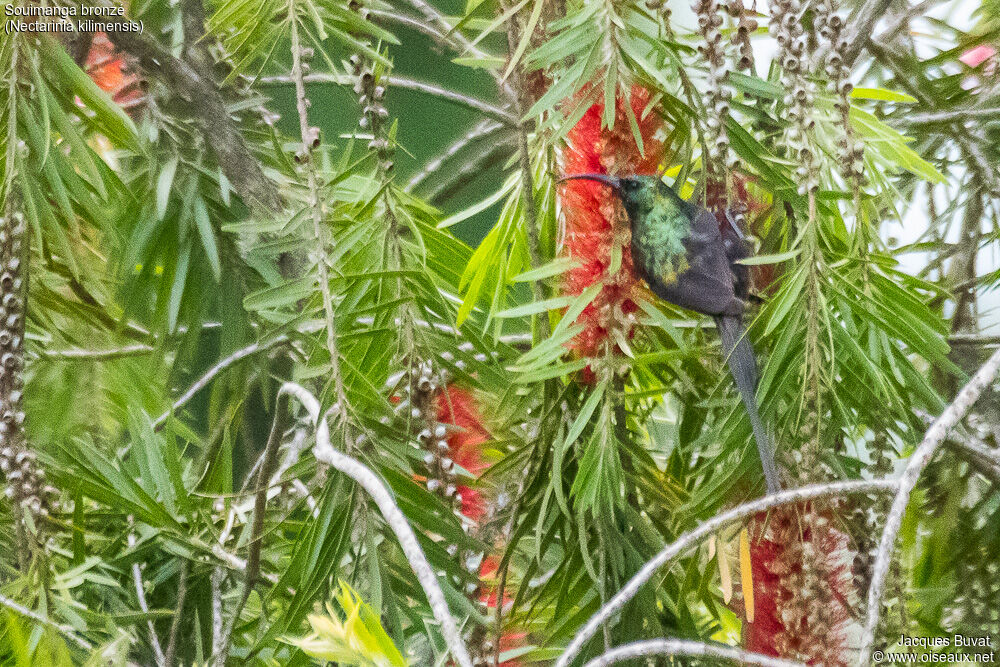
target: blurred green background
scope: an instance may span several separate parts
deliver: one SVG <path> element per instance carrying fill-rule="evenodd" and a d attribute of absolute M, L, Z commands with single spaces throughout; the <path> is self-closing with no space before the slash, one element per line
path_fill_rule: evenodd
<path fill-rule="evenodd" d="M 396 182 L 403 187 L 431 161 L 440 155 L 485 118 L 472 110 L 428 94 L 390 86 L 385 101 L 391 117 L 399 122 L 395 175 Z M 380 20 L 381 25 L 397 36 L 402 44 L 389 46 L 389 57 L 393 64 L 393 74 L 430 83 L 496 104 L 500 102 L 496 83 L 488 72 L 453 63 L 456 54 L 439 46 L 430 37 L 392 21 Z M 440 187 L 469 159 L 496 146 L 499 141 L 510 138 L 508 134 L 494 135 L 488 139 L 477 141 L 443 164 L 440 173 L 424 180 L 412 191 L 423 196 L 433 194 L 429 201 L 449 216 L 495 192 L 502 182 L 506 157 L 511 151 L 504 151 L 468 176 L 446 188 Z M 309 94 L 313 102 L 309 117 L 323 132 L 325 140 L 341 148 L 351 135 L 362 132 L 357 123 L 360 113 L 357 97 L 351 88 L 327 83 L 309 83 Z M 501 202 L 452 227 L 452 233 L 474 247 L 480 242 L 498 217 Z M 289 85 L 273 85 L 269 91 L 274 101 L 272 109 L 281 114 L 280 129 L 290 138 L 298 135 L 293 88 Z M 451 15 L 459 14 L 465 8 L 461 2 L 445 1 L 434 4 L 439 10 Z M 497 34 L 478 44 L 492 53 L 500 53 L 505 44 Z M 331 43 L 329 53 L 334 62 L 341 63 L 348 56 Z M 291 63 L 280 63 L 275 73 L 288 71 Z"/>

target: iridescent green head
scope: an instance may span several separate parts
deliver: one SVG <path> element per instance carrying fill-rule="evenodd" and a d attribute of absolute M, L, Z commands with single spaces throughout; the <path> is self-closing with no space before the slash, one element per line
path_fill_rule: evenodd
<path fill-rule="evenodd" d="M 632 226 L 645 221 L 654 212 L 667 213 L 678 212 L 687 213 L 688 203 L 680 199 L 673 190 L 658 177 L 645 175 L 635 175 L 618 177 L 602 174 L 578 174 L 564 177 L 561 181 L 574 180 L 589 180 L 601 183 L 613 189 L 624 205 Z"/>

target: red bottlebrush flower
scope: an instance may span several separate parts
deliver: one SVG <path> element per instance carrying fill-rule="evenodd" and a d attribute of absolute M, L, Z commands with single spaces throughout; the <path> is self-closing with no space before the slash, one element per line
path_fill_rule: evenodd
<path fill-rule="evenodd" d="M 434 420 L 439 423 L 458 427 L 447 431 L 445 438 L 449 447 L 448 454 L 454 463 L 476 477 L 489 466 L 483 452 L 483 446 L 491 437 L 476 404 L 475 396 L 468 390 L 454 385 L 449 385 L 438 390 L 433 399 Z M 488 608 L 495 608 L 497 601 L 497 570 L 500 557 L 490 554 L 485 557 L 479 567 L 480 585 L 471 594 L 486 604 Z M 487 512 L 487 499 L 481 491 L 465 485 L 458 485 L 456 491 L 461 497 L 461 514 L 479 523 Z M 501 634 L 498 640 L 501 652 L 523 646 L 527 632 L 508 631 Z M 521 667 L 521 661 L 509 660 L 501 663 L 499 667 Z M 486 644 L 486 648 L 491 656 L 494 649 L 492 645 Z M 504 603 L 510 602 L 510 597 L 505 593 Z"/>
<path fill-rule="evenodd" d="M 801 660 L 809 664 L 831 666 L 848 665 L 851 651 L 847 641 L 851 605 L 856 596 L 850 571 L 851 554 L 848 537 L 831 520 L 828 514 L 808 508 L 801 510 L 793 508 L 773 510 L 769 516 L 759 515 L 753 524 L 758 533 L 750 542 L 750 559 L 752 566 L 754 601 L 754 622 L 743 621 L 744 648 L 750 651 L 781 658 Z"/>
<path fill-rule="evenodd" d="M 103 32 L 98 32 L 93 35 L 85 64 L 85 70 L 91 78 L 101 89 L 110 94 L 113 100 L 124 109 L 129 110 L 141 106 L 144 101 L 144 93 L 141 80 L 126 61 L 126 57 L 118 51 Z"/>
<path fill-rule="evenodd" d="M 475 400 L 470 391 L 450 384 L 435 396 L 436 419 L 441 423 L 454 425 L 460 428 L 449 432 L 446 438 L 450 448 L 450 456 L 455 463 L 477 477 L 488 465 L 483 455 L 482 444 L 489 440 L 490 436 L 476 407 Z M 462 485 L 457 488 L 462 498 L 462 514 L 471 519 L 478 521 L 485 514 L 486 501 L 478 490 Z"/>
<path fill-rule="evenodd" d="M 481 593 L 480 600 L 486 603 L 488 609 L 495 609 L 497 604 L 498 572 L 500 557 L 491 554 L 485 558 L 480 568 Z M 500 636 L 499 642 L 501 653 L 524 645 L 524 641 L 527 636 L 527 632 L 507 631 Z M 521 667 L 522 663 L 518 659 L 503 661 L 498 667 Z M 504 606 L 513 601 L 513 597 L 505 590 L 503 598 Z"/>
<path fill-rule="evenodd" d="M 568 272 L 564 288 L 566 294 L 577 295 L 599 280 L 604 280 L 604 287 L 592 303 L 583 311 L 578 320 L 586 327 L 569 346 L 584 357 L 598 356 L 616 328 L 627 338 L 632 334 L 634 324 L 627 316 L 637 310 L 636 300 L 639 280 L 633 271 L 629 249 L 630 239 L 629 225 L 612 192 L 606 187 L 592 181 L 574 180 L 562 185 L 560 192 L 565 221 L 565 250 L 579 264 Z M 664 123 L 654 112 L 643 116 L 651 94 L 642 87 L 632 86 L 629 102 L 620 93 L 616 100 L 616 116 L 613 130 L 602 127 L 603 103 L 593 104 L 567 135 L 567 146 L 563 156 L 563 170 L 566 175 L 589 173 L 620 175 L 635 174 L 655 174 L 662 158 L 663 146 L 654 136 Z M 626 108 L 629 103 L 637 121 L 645 152 L 640 152 L 633 135 Z M 617 244 L 622 250 L 621 267 L 614 276 L 606 276 L 612 261 L 612 250 Z"/>

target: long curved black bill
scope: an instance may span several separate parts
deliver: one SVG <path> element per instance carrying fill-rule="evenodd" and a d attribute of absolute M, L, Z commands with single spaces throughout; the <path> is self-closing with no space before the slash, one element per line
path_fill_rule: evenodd
<path fill-rule="evenodd" d="M 621 186 L 621 180 L 620 178 L 602 174 L 576 174 L 563 177 L 559 179 L 559 183 L 572 180 L 589 180 L 599 182 L 612 188 L 617 191 Z"/>

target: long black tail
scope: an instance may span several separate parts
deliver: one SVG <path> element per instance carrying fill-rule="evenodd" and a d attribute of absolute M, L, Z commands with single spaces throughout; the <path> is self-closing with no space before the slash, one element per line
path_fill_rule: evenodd
<path fill-rule="evenodd" d="M 715 320 L 720 336 L 723 350 L 732 376 L 748 412 L 762 465 L 768 492 L 773 493 L 780 490 L 779 476 L 774 459 L 774 450 L 767 432 L 761 421 L 755 396 L 758 380 L 758 375 L 756 359 L 753 349 L 746 337 L 741 317 L 731 315 L 715 316 Z"/>

